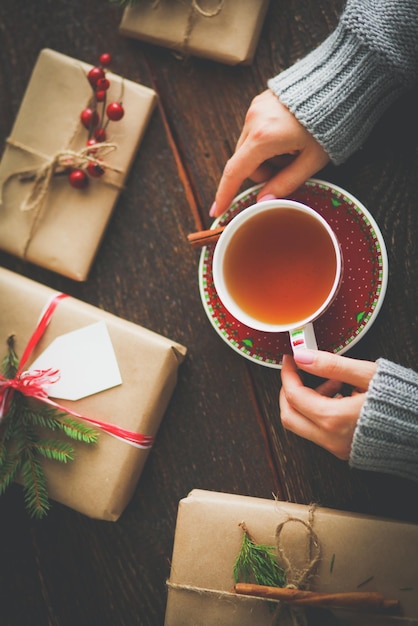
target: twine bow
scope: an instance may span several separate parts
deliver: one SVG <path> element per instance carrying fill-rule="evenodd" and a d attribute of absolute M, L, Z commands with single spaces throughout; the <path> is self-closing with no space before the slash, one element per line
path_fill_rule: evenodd
<path fill-rule="evenodd" d="M 89 146 L 85 147 L 78 151 L 67 149 L 60 150 L 51 157 L 44 154 L 12 138 L 8 138 L 6 142 L 10 145 L 32 155 L 42 158 L 45 162 L 40 166 L 12 172 L 3 183 L 1 193 L 9 180 L 17 176 L 22 182 L 33 181 L 32 186 L 20 207 L 21 211 L 27 212 L 32 211 L 34 215 L 24 247 L 22 255 L 24 259 L 32 239 L 54 176 L 62 173 L 73 168 L 84 168 L 90 163 L 114 172 L 122 173 L 122 169 L 112 166 L 102 159 L 117 148 L 117 144 L 106 142 L 95 144 L 93 148 Z M 104 181 L 118 188 L 123 187 L 112 181 Z M 3 200 L 0 196 L 0 205 Z"/>
<path fill-rule="evenodd" d="M 140 449 L 147 449 L 153 446 L 154 437 L 130 431 L 113 424 L 87 417 L 57 403 L 49 398 L 47 390 L 48 386 L 58 380 L 60 375 L 58 370 L 49 369 L 41 370 L 25 371 L 24 367 L 30 355 L 43 335 L 60 301 L 68 296 L 63 293 L 58 293 L 50 300 L 21 357 L 15 377 L 11 379 L 7 379 L 0 374 L 0 420 L 7 412 L 12 395 L 16 391 L 22 392 L 25 396 L 34 398 L 58 410 L 72 415 L 89 423 L 112 436 Z"/>
<path fill-rule="evenodd" d="M 320 543 L 317 534 L 313 529 L 314 513 L 316 505 L 312 504 L 309 509 L 308 517 L 307 521 L 296 517 L 290 516 L 276 527 L 275 535 L 277 552 L 281 563 L 286 572 L 287 588 L 296 589 L 302 589 L 306 588 L 320 558 Z M 300 571 L 292 563 L 282 542 L 282 533 L 285 526 L 292 523 L 300 524 L 306 529 L 308 542 L 307 549 L 308 553 L 306 563 Z M 294 626 L 305 626 L 306 622 L 306 617 L 304 609 L 280 603 L 277 608 L 273 623 L 280 623 L 279 618 L 285 608 L 288 611 L 290 620 Z"/>
<path fill-rule="evenodd" d="M 94 144 L 94 149 L 90 146 L 85 147 L 78 151 L 68 149 L 64 149 L 59 151 L 51 157 L 46 156 L 31 148 L 11 138 L 7 138 L 7 143 L 12 146 L 34 155 L 39 156 L 45 160 L 42 165 L 12 173 L 9 177 L 18 176 L 21 181 L 33 180 L 33 185 L 20 207 L 22 211 L 38 211 L 41 209 L 51 184 L 54 175 L 62 173 L 75 168 L 84 168 L 89 164 L 97 165 L 103 169 L 121 173 L 120 169 L 115 167 L 104 161 L 105 156 L 117 149 L 117 144 L 106 142 Z"/>
<path fill-rule="evenodd" d="M 287 587 L 302 589 L 307 585 L 309 577 L 311 576 L 320 557 L 320 545 L 318 537 L 313 528 L 313 522 L 315 505 L 310 505 L 308 517 L 308 522 L 299 518 L 290 516 L 278 525 L 275 533 L 277 550 L 279 559 L 285 570 L 288 582 Z M 301 571 L 297 571 L 293 566 L 282 543 L 282 532 L 285 526 L 291 523 L 298 523 L 304 526 L 307 532 L 308 540 L 308 554 L 307 563 Z"/>

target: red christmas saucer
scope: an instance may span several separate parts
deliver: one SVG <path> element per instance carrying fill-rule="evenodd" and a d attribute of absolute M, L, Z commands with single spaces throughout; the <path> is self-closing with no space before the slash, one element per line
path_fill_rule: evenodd
<path fill-rule="evenodd" d="M 382 305 L 387 288 L 388 265 L 386 249 L 382 235 L 373 217 L 359 201 L 340 187 L 318 179 L 310 179 L 289 197 L 315 209 L 327 220 L 339 240 L 343 257 L 343 279 L 337 297 L 329 308 L 314 324 L 319 349 L 342 354 L 358 342 L 372 325 Z M 214 287 L 212 273 L 212 263 L 214 248 L 213 244 L 202 249 L 199 266 L 199 286 L 202 302 L 208 318 L 219 335 L 230 347 L 249 360 L 268 367 L 280 368 L 283 354 L 291 354 L 291 349 L 287 333 L 267 333 L 251 329 L 238 321 L 223 306 Z M 212 228 L 227 224 L 237 213 L 256 202 L 257 193 L 262 185 L 257 185 L 245 191 L 236 197 L 228 210 L 213 223 Z"/>

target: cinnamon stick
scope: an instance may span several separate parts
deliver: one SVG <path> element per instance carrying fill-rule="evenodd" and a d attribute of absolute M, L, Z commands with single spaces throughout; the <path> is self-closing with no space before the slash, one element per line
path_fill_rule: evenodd
<path fill-rule="evenodd" d="M 197 249 L 207 245 L 214 244 L 219 238 L 221 234 L 225 228 L 225 226 L 221 226 L 213 229 L 204 230 L 189 234 L 187 238 L 192 247 Z"/>
<path fill-rule="evenodd" d="M 263 598 L 279 600 L 289 604 L 309 606 L 375 610 L 390 611 L 395 611 L 399 609 L 400 605 L 399 600 L 387 600 L 380 592 L 368 592 L 362 591 L 331 593 L 317 592 L 288 588 L 283 588 L 266 586 L 247 583 L 237 583 L 234 587 L 235 593 Z"/>

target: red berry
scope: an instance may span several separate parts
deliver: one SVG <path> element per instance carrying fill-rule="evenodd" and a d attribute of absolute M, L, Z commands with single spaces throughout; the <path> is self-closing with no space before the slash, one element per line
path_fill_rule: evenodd
<path fill-rule="evenodd" d="M 86 143 L 86 145 L 90 148 L 91 148 L 88 152 L 88 154 L 94 154 L 98 151 L 93 147 L 98 143 L 96 139 L 94 138 L 90 138 Z"/>
<path fill-rule="evenodd" d="M 99 61 L 102 66 L 106 67 L 110 65 L 112 61 L 112 58 L 110 54 L 108 53 L 104 53 L 100 55 Z"/>
<path fill-rule="evenodd" d="M 86 174 L 83 170 L 79 169 L 75 169 L 70 172 L 68 179 L 71 186 L 77 189 L 85 189 L 88 184 L 88 178 Z"/>
<path fill-rule="evenodd" d="M 90 108 L 86 108 L 81 112 L 80 117 L 81 121 L 85 128 L 89 129 L 90 128 L 94 128 L 99 122 L 99 116 L 96 110 Z"/>
<path fill-rule="evenodd" d="M 95 84 L 96 91 L 105 91 L 109 89 L 110 85 L 110 81 L 107 79 L 103 77 L 97 80 L 96 85 Z"/>
<path fill-rule="evenodd" d="M 94 163 L 90 162 L 87 167 L 87 171 L 89 175 L 96 178 L 101 177 L 104 173 L 104 169 L 98 164 Z"/>
<path fill-rule="evenodd" d="M 103 102 L 106 98 L 106 91 L 102 90 L 103 91 L 96 91 L 95 95 L 97 103 L 98 102 Z"/>
<path fill-rule="evenodd" d="M 124 115 L 124 110 L 122 104 L 117 102 L 112 102 L 107 106 L 106 113 L 108 118 L 113 121 L 117 121 L 121 119 Z"/>
<path fill-rule="evenodd" d="M 97 142 L 102 142 L 106 141 L 106 133 L 104 129 L 103 128 L 99 128 L 94 131 L 94 138 L 95 138 Z"/>
<path fill-rule="evenodd" d="M 94 67 L 92 68 L 91 68 L 87 75 L 89 81 L 92 86 L 92 87 L 96 87 L 97 81 L 100 79 L 104 78 L 105 74 L 103 68 L 99 67 Z"/>

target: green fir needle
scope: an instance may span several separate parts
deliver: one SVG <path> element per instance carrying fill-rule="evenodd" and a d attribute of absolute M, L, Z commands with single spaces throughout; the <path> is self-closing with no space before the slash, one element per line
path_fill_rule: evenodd
<path fill-rule="evenodd" d="M 255 582 L 256 584 L 269 586 L 282 587 L 286 586 L 286 576 L 283 569 L 276 560 L 275 551 L 275 546 L 270 546 L 256 543 L 250 535 L 244 522 L 240 523 L 243 532 L 243 537 L 241 547 L 233 568 L 233 572 L 235 583 L 242 582 Z"/>

